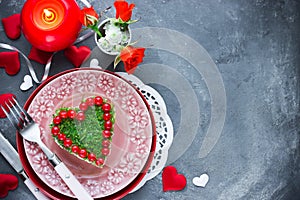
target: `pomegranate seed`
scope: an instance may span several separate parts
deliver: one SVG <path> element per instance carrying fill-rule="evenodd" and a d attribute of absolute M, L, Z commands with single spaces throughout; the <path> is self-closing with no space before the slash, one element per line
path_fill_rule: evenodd
<path fill-rule="evenodd" d="M 110 149 L 105 147 L 101 150 L 101 153 L 105 156 L 106 156 L 110 153 Z"/>
<path fill-rule="evenodd" d="M 88 104 L 84 102 L 82 102 L 81 104 L 80 102 L 79 109 L 82 111 L 86 111 L 88 108 Z"/>
<path fill-rule="evenodd" d="M 76 120 L 83 121 L 85 118 L 85 114 L 82 112 L 80 112 L 78 113 L 76 118 L 78 119 Z"/>
<path fill-rule="evenodd" d="M 97 166 L 103 165 L 104 163 L 104 159 L 103 158 L 99 158 L 99 160 L 98 158 L 96 162 L 95 162 Z"/>
<path fill-rule="evenodd" d="M 69 118 L 74 119 L 76 116 L 76 111 L 74 110 L 69 110 L 67 113 Z"/>
<path fill-rule="evenodd" d="M 111 114 L 109 113 L 104 113 L 103 115 L 103 119 L 106 121 L 110 120 L 111 116 Z"/>
<path fill-rule="evenodd" d="M 62 109 L 59 113 L 59 115 L 62 119 L 66 119 L 68 116 L 67 111 L 63 110 Z"/>
<path fill-rule="evenodd" d="M 107 147 L 111 146 L 110 145 L 110 141 L 108 140 L 103 140 L 102 142 L 102 146 Z"/>
<path fill-rule="evenodd" d="M 73 145 L 71 149 L 73 153 L 78 153 L 80 149 L 77 145 L 74 145 L 74 147 Z"/>
<path fill-rule="evenodd" d="M 108 130 L 103 130 L 102 133 L 103 137 L 106 138 L 110 138 L 111 136 L 111 132 Z"/>
<path fill-rule="evenodd" d="M 60 116 L 56 116 L 53 120 L 53 122 L 56 126 L 57 125 L 61 123 L 61 117 Z"/>
<path fill-rule="evenodd" d="M 104 126 L 104 127 L 106 130 L 110 130 L 112 127 L 112 123 L 109 119 L 109 121 L 105 121 Z"/>
<path fill-rule="evenodd" d="M 87 101 L 85 101 L 88 106 L 93 106 L 94 104 L 94 99 L 90 97 L 85 100 Z"/>
<path fill-rule="evenodd" d="M 67 147 L 71 147 L 72 145 L 72 140 L 68 138 L 67 137 L 64 141 L 64 146 Z"/>
<path fill-rule="evenodd" d="M 57 126 L 53 126 L 51 130 L 52 134 L 56 136 L 60 131 L 59 127 Z"/>
<path fill-rule="evenodd" d="M 104 103 L 102 106 L 102 110 L 105 112 L 109 112 L 111 109 L 111 105 L 108 103 Z"/>
<path fill-rule="evenodd" d="M 87 153 L 86 149 L 80 149 L 78 155 L 82 158 L 86 158 L 87 157 Z"/>
<path fill-rule="evenodd" d="M 96 159 L 96 158 L 95 154 L 91 153 L 88 155 L 88 160 L 91 161 L 95 161 Z"/>
<path fill-rule="evenodd" d="M 58 134 L 58 138 L 60 141 L 64 141 L 66 139 L 66 135 L 64 133 L 60 133 Z"/>
<path fill-rule="evenodd" d="M 100 106 L 103 104 L 103 98 L 99 96 L 96 96 L 94 99 L 94 101 L 95 105 Z"/>

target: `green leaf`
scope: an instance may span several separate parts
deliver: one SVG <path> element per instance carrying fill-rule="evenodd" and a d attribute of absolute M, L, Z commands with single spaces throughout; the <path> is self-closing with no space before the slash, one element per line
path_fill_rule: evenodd
<path fill-rule="evenodd" d="M 114 64 L 114 69 L 115 69 L 117 65 L 118 65 L 121 60 L 121 59 L 120 55 L 119 55 L 115 57 Z"/>

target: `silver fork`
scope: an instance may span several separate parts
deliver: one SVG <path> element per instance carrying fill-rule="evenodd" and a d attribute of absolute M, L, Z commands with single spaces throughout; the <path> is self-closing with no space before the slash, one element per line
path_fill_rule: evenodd
<path fill-rule="evenodd" d="M 9 110 L 11 115 L 6 111 L 6 109 L 1 106 L 1 108 L 13 126 L 15 127 L 25 140 L 37 143 L 45 154 L 56 171 L 76 197 L 83 200 L 93 199 L 87 191 L 83 187 L 68 168 L 65 165 L 42 141 L 40 137 L 40 129 L 38 124 L 34 122 L 32 118 L 19 104 L 15 98 L 6 102 L 5 103 Z"/>

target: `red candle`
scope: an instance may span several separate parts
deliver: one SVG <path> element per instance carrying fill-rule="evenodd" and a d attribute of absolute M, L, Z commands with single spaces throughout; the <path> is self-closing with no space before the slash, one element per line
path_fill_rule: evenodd
<path fill-rule="evenodd" d="M 75 0 L 27 0 L 22 9 L 21 15 L 21 19 L 22 31 L 26 39 L 35 47 L 41 50 L 51 52 L 58 51 L 66 48 L 71 45 L 76 39 L 78 35 L 81 28 L 81 24 L 79 20 L 80 9 Z"/>

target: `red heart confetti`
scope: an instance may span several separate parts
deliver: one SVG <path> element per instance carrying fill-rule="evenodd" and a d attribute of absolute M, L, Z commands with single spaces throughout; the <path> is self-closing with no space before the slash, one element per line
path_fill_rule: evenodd
<path fill-rule="evenodd" d="M 11 190 L 13 190 L 17 188 L 18 184 L 18 178 L 15 176 L 11 174 L 0 174 L 0 198 L 5 198 L 3 197 L 7 196 L 8 192 Z"/>
<path fill-rule="evenodd" d="M 14 14 L 6 18 L 2 18 L 2 22 L 4 30 L 8 38 L 14 40 L 19 38 L 21 34 L 21 19 L 20 14 Z"/>
<path fill-rule="evenodd" d="M 10 93 L 6 93 L 8 94 L 1 94 L 0 97 L 0 105 L 8 111 L 9 111 L 5 103 L 6 102 L 8 102 L 6 101 L 13 99 L 11 98 L 16 96 L 15 95 Z M 5 118 L 6 116 L 2 109 L 0 107 L 0 118 Z"/>
<path fill-rule="evenodd" d="M 77 48 L 77 47 L 73 45 L 66 49 L 65 48 L 64 54 L 69 61 L 76 67 L 78 67 L 90 56 L 91 52 L 90 48 L 86 46 L 81 46 Z"/>
<path fill-rule="evenodd" d="M 29 59 L 37 62 L 41 64 L 47 64 L 48 60 L 49 60 L 53 53 L 51 52 L 46 52 L 38 49 L 32 46 L 32 47 L 28 56 Z"/>
<path fill-rule="evenodd" d="M 6 73 L 10 75 L 14 75 L 18 73 L 20 69 L 20 62 L 19 55 L 17 51 L 13 51 L 9 52 L 1 52 L 0 55 L 0 67 L 6 68 L 5 69 Z"/>
<path fill-rule="evenodd" d="M 177 169 L 175 167 L 171 166 L 166 166 L 168 167 L 165 167 L 162 173 L 162 177 L 163 189 L 164 192 L 169 191 L 177 191 L 182 190 L 185 188 L 186 184 L 186 179 L 184 175 L 180 174 L 177 173 Z"/>

